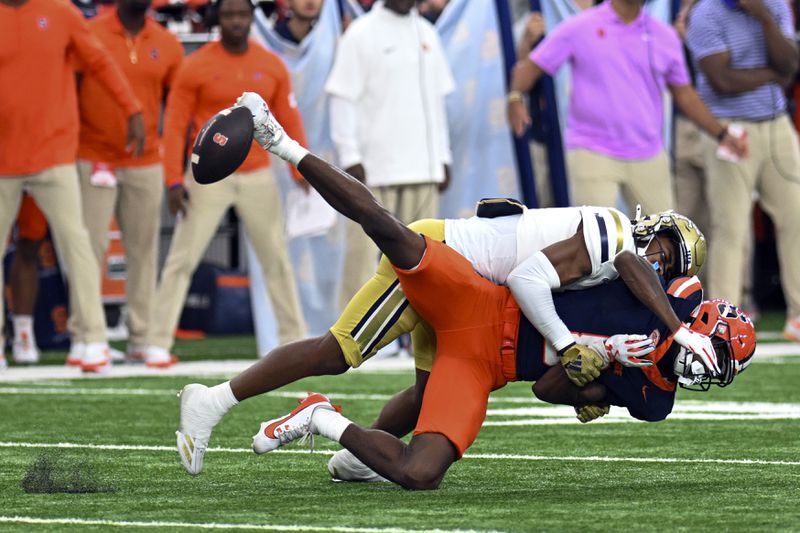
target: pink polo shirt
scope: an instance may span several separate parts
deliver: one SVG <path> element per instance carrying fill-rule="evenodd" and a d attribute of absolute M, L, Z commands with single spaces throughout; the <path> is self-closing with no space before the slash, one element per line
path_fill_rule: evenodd
<path fill-rule="evenodd" d="M 663 91 L 667 85 L 680 86 L 690 83 L 680 40 L 674 29 L 642 12 L 638 18 L 629 24 L 623 22 L 607 1 L 566 20 L 547 36 L 530 54 L 529 58 L 548 74 L 553 74 L 567 61 L 572 69 L 572 84 L 566 130 L 566 145 L 568 149 L 586 149 L 616 158 L 628 160 L 646 159 L 656 156 L 663 148 L 662 134 L 663 120 Z"/>

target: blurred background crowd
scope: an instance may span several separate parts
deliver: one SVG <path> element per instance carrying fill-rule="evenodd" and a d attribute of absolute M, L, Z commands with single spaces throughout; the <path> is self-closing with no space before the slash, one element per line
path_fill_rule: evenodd
<path fill-rule="evenodd" d="M 701 276 L 709 297 L 724 297 L 757 317 L 760 308 L 785 310 L 784 337 L 800 342 L 800 150 L 796 114 L 798 61 L 795 6 L 784 0 L 387 0 L 214 0 L 0 0 L 0 91 L 6 104 L 0 111 L 0 225 L 5 306 L 0 313 L 0 354 L 18 364 L 37 364 L 40 350 L 65 350 L 67 363 L 91 372 L 108 370 L 112 360 L 166 369 L 177 361 L 171 350 L 176 338 L 255 332 L 261 355 L 274 345 L 324 331 L 377 265 L 377 251 L 355 225 L 338 217 L 294 171 L 256 147 L 233 177 L 210 186 L 198 186 L 187 173 L 190 146 L 201 124 L 245 91 L 259 91 L 292 136 L 366 183 L 390 211 L 407 223 L 421 218 L 470 216 L 475 202 L 484 196 L 518 197 L 531 207 L 608 204 L 634 217 L 639 204 L 645 213 L 674 209 L 695 221 L 709 241 L 709 261 Z M 111 348 L 108 340 L 127 341 L 122 352 Z"/>

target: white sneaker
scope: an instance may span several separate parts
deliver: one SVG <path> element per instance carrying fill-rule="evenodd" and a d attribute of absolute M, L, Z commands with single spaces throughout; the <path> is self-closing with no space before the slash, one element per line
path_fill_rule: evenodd
<path fill-rule="evenodd" d="M 180 424 L 179 429 L 176 433 L 177 439 L 177 449 L 183 466 L 189 474 L 196 475 L 200 473 L 203 467 L 203 461 L 212 431 L 222 417 L 214 406 L 211 400 L 208 387 L 201 384 L 191 384 L 184 387 L 178 395 L 180 399 Z"/>
<path fill-rule="evenodd" d="M 178 362 L 178 358 L 170 353 L 167 349 L 155 346 L 148 346 L 145 351 L 145 355 L 144 362 L 147 367 L 153 368 L 166 369 Z"/>
<path fill-rule="evenodd" d="M 85 353 L 87 347 L 86 343 L 80 342 L 73 342 L 70 347 L 70 350 L 66 360 L 66 365 L 73 366 L 80 366 Z"/>
<path fill-rule="evenodd" d="M 263 422 L 260 426 L 259 432 L 253 437 L 252 448 L 255 453 L 260 454 L 272 451 L 283 445 L 311 434 L 310 428 L 311 418 L 317 408 L 339 411 L 330 402 L 326 396 L 316 393 L 309 393 L 305 399 L 299 400 L 300 404 L 290 413 L 283 417 Z"/>
<path fill-rule="evenodd" d="M 794 342 L 800 342 L 800 316 L 788 321 L 787 322 L 783 331 L 783 336 L 788 340 Z"/>
<path fill-rule="evenodd" d="M 5 371 L 7 368 L 7 362 L 5 357 L 4 354 L 0 353 L 0 372 Z"/>
<path fill-rule="evenodd" d="M 270 111 L 267 104 L 259 94 L 252 92 L 245 92 L 237 100 L 236 104 L 248 108 L 253 116 L 254 124 L 254 138 L 263 148 L 268 150 L 271 146 L 279 142 L 284 135 L 283 127 L 279 124 Z"/>
<path fill-rule="evenodd" d="M 105 373 L 110 370 L 112 363 L 108 344 L 104 342 L 98 343 L 87 343 L 85 352 L 80 364 L 82 372 L 93 373 Z"/>
<path fill-rule="evenodd" d="M 14 341 L 12 347 L 12 354 L 14 362 L 18 364 L 35 364 L 39 362 L 40 355 L 35 343 L 29 334 L 23 331 Z"/>
<path fill-rule="evenodd" d="M 334 481 L 380 482 L 388 482 L 389 480 L 378 474 L 367 466 L 347 449 L 342 449 L 334 454 L 327 464 L 328 470 Z"/>

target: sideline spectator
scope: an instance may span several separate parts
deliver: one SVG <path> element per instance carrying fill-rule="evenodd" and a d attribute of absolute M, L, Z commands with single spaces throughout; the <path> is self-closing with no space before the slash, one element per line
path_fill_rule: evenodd
<path fill-rule="evenodd" d="M 31 196 L 24 193 L 17 217 L 17 222 L 15 250 L 9 273 L 9 287 L 11 291 L 12 320 L 14 333 L 12 352 L 14 362 L 18 364 L 37 364 L 40 356 L 34 332 L 34 316 L 39 287 L 38 259 L 40 246 L 47 234 L 47 222 L 43 214 Z"/>
<path fill-rule="evenodd" d="M 515 135 L 522 135 L 531 120 L 521 94 L 530 89 L 543 72 L 553 75 L 566 62 L 572 67 L 572 87 L 566 131 L 567 159 L 573 204 L 578 205 L 615 205 L 620 189 L 630 206 L 641 204 L 645 212 L 652 213 L 674 208 L 674 204 L 668 159 L 663 146 L 663 89 L 668 87 L 678 108 L 691 120 L 733 152 L 743 156 L 746 152 L 746 143 L 727 134 L 727 129 L 712 116 L 690 84 L 680 41 L 672 28 L 648 15 L 643 9 L 641 0 L 608 0 L 601 5 L 588 9 L 564 22 L 547 35 L 526 60 L 520 61 L 514 67 L 508 104 L 509 118 Z"/>
<path fill-rule="evenodd" d="M 87 342 L 85 352 L 70 362 L 80 364 L 85 372 L 107 371 L 111 364 L 107 342 L 97 266 L 82 218 L 79 186 L 75 163 L 79 129 L 74 72 L 69 59 L 72 55 L 111 92 L 124 109 L 127 125 L 126 143 L 138 156 L 144 144 L 144 131 L 140 105 L 122 74 L 91 32 L 78 11 L 71 4 L 46 0 L 0 0 L 0 101 L 7 103 L 0 108 L 0 254 L 4 251 L 7 236 L 17 212 L 24 188 L 30 192 L 49 221 L 66 267 L 69 283 L 72 316 L 81 316 L 82 331 L 73 330 L 73 342 Z M 4 313 L 0 301 L 0 331 Z"/>
<path fill-rule="evenodd" d="M 325 89 L 331 96 L 331 136 L 338 152 L 339 163 L 349 173 L 369 186 L 380 202 L 404 223 L 437 216 L 439 194 L 449 186 L 451 155 L 444 97 L 454 90 L 454 81 L 440 40 L 433 26 L 418 13 L 412 0 L 387 0 L 375 3 L 370 12 L 354 21 L 341 38 L 335 62 Z M 348 221 L 344 271 L 340 301 L 344 305 L 373 273 L 378 257 L 377 250 L 356 224 Z"/>
<path fill-rule="evenodd" d="M 715 116 L 735 122 L 743 127 L 752 148 L 751 158 L 737 162 L 719 157 L 713 143 L 705 142 L 704 151 L 709 191 L 712 197 L 709 206 L 712 226 L 709 257 L 709 293 L 714 297 L 726 298 L 736 305 L 742 304 L 744 248 L 749 236 L 753 195 L 757 193 L 761 205 L 775 223 L 782 284 L 789 312 L 783 334 L 790 340 L 800 341 L 800 202 L 800 148 L 797 135 L 786 112 L 785 86 L 792 82 L 798 66 L 798 53 L 790 10 L 785 0 L 741 0 L 734 6 L 715 0 L 701 0 L 690 13 L 687 42 L 698 68 L 698 91 Z"/>
<path fill-rule="evenodd" d="M 275 24 L 274 29 L 280 36 L 287 40 L 296 44 L 300 44 L 303 40 L 311 31 L 314 25 L 319 17 L 322 6 L 323 0 L 288 0 L 287 5 L 289 9 L 289 15 L 285 18 Z"/>
<path fill-rule="evenodd" d="M 219 110 L 230 106 L 244 91 L 258 92 L 294 138 L 305 144 L 302 121 L 292 93 L 290 75 L 281 59 L 249 39 L 254 7 L 249 0 L 221 0 L 216 3 L 222 40 L 206 44 L 187 58 L 179 70 L 168 99 L 164 135 L 165 154 L 164 162 L 170 212 L 179 215 L 157 292 L 146 362 L 152 365 L 168 366 L 174 359 L 169 352 L 192 275 L 226 211 L 233 206 L 243 222 L 261 264 L 278 325 L 278 336 L 282 344 L 305 336 L 305 328 L 284 235 L 284 218 L 276 179 L 270 169 L 270 155 L 255 144 L 244 163 L 233 175 L 213 185 L 199 185 L 190 177 L 184 178 L 184 149 L 187 126 L 200 127 Z M 301 176 L 294 170 L 295 179 L 307 187 Z"/>
<path fill-rule="evenodd" d="M 147 141 L 140 156 L 134 159 L 125 149 L 125 117 L 114 101 L 114 96 L 106 90 L 96 77 L 88 73 L 82 77 L 79 89 L 79 104 L 81 123 L 78 163 L 83 207 L 83 216 L 97 264 L 104 270 L 104 257 L 109 245 L 109 229 L 112 219 L 116 215 L 125 251 L 129 339 L 127 349 L 127 358 L 141 361 L 144 357 L 148 324 L 155 299 L 160 218 L 163 195 L 163 172 L 159 126 L 162 104 L 183 57 L 182 45 L 175 37 L 146 14 L 150 6 L 150 0 L 117 0 L 117 9 L 105 13 L 92 20 L 88 25 L 126 76 L 142 106 Z"/>
<path fill-rule="evenodd" d="M 683 115 L 677 112 L 675 119 L 675 177 L 674 184 L 676 211 L 686 216 L 697 225 L 709 241 L 712 239 L 708 205 L 707 182 L 702 144 L 703 135 L 700 129 Z M 683 4 L 674 25 L 682 41 L 686 41 L 686 25 L 688 13 L 696 0 L 684 0 Z M 687 49 L 684 47 L 685 56 L 693 85 L 695 85 L 696 74 Z M 700 274 L 705 283 L 707 270 L 703 269 Z"/>
<path fill-rule="evenodd" d="M 541 82 L 536 82 L 528 93 L 529 114 L 531 118 L 530 131 L 530 153 L 533 166 L 538 207 L 543 208 L 550 207 L 554 205 L 545 141 L 544 118 L 544 95 Z M 532 49 L 541 41 L 545 33 L 545 24 L 541 12 L 531 12 L 526 19 L 521 19 L 514 29 L 519 34 L 516 56 L 517 61 L 522 61 L 530 54 Z"/>

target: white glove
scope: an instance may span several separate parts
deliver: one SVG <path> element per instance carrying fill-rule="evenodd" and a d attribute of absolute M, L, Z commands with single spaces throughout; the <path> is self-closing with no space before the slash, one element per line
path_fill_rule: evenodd
<path fill-rule="evenodd" d="M 651 366 L 653 361 L 642 358 L 654 351 L 656 347 L 654 341 L 651 337 L 643 335 L 625 335 L 621 334 L 610 337 L 604 341 L 604 347 L 608 356 L 611 361 L 616 361 L 625 366 L 638 368 Z"/>
<path fill-rule="evenodd" d="M 677 330 L 673 336 L 675 342 L 684 347 L 691 352 L 699 356 L 702 362 L 711 375 L 719 375 L 721 371 L 717 361 L 716 353 L 714 349 L 710 338 L 704 335 L 691 330 L 685 325 L 681 325 L 681 327 Z"/>

